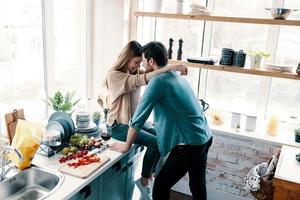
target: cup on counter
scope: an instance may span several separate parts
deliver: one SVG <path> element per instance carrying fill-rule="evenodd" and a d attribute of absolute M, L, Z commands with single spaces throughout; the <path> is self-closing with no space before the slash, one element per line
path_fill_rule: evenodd
<path fill-rule="evenodd" d="M 279 121 L 279 117 L 274 115 L 270 117 L 268 121 L 266 130 L 267 134 L 269 134 L 271 136 L 276 136 L 278 135 Z"/>
<path fill-rule="evenodd" d="M 245 130 L 248 131 L 255 131 L 256 126 L 256 122 L 257 118 L 256 116 L 246 116 L 246 123 Z"/>

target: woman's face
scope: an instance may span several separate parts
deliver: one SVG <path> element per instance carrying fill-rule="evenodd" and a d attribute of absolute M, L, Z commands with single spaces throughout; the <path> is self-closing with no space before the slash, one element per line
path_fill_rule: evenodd
<path fill-rule="evenodd" d="M 132 60 L 131 58 L 127 65 L 127 69 L 128 69 L 130 73 L 134 73 L 140 68 L 141 60 L 142 62 L 142 57 L 140 56 L 136 57 L 133 57 Z"/>

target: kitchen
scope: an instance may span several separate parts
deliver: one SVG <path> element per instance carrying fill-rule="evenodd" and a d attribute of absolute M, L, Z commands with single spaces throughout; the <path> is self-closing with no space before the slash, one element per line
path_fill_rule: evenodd
<path fill-rule="evenodd" d="M 278 174 L 283 180 L 300 183 L 296 176 L 299 164 L 294 157 L 300 147 L 299 143 L 295 142 L 295 129 L 299 128 L 299 77 L 295 72 L 300 61 L 299 54 L 299 11 L 292 11 L 286 20 L 273 20 L 269 8 L 283 8 L 300 9 L 300 4 L 290 0 L 273 1 L 269 0 L 251 2 L 251 6 L 242 1 L 198 0 L 177 1 L 173 0 L 151 1 L 144 0 L 112 1 L 97 0 L 89 1 L 76 0 L 72 1 L 53 1 L 31 1 L 3 1 L 0 38 L 1 70 L 0 76 L 1 84 L 1 134 L 6 135 L 6 129 L 4 115 L 14 109 L 24 108 L 25 120 L 42 122 L 46 125 L 53 110 L 45 105 L 44 100 L 54 95 L 56 91 L 76 91 L 74 99 L 82 98 L 74 108 L 73 120 L 76 125 L 76 111 L 86 110 L 92 113 L 99 109 L 98 96 L 105 96 L 106 92 L 102 85 L 108 69 L 112 66 L 121 50 L 129 40 L 135 39 L 143 45 L 153 40 L 161 41 L 169 50 L 169 39 L 173 40 L 171 63 L 184 63 L 189 67 L 188 80 L 198 99 L 204 99 L 209 105 L 209 109 L 205 112 L 214 136 L 214 141 L 208 155 L 207 173 L 206 177 L 207 181 L 208 199 L 253 199 L 252 195 L 244 189 L 244 180 L 251 168 L 260 163 L 268 161 L 276 150 L 284 145 L 286 151 L 295 151 L 288 162 L 292 162 L 282 172 L 289 171 L 293 179 L 285 178 Z M 109 150 L 105 151 L 109 153 L 110 160 L 84 181 L 65 174 L 61 187 L 65 184 L 71 183 L 75 187 L 66 187 L 62 194 L 58 191 L 48 198 L 70 198 L 119 161 L 130 163 L 130 157 Z M 191 57 L 203 57 L 221 61 L 223 47 L 246 53 L 245 67 L 223 67 L 216 63 L 212 65 L 204 65 L 185 61 Z M 186 176 L 174 186 L 172 190 L 191 196 L 188 185 L 188 177 Z M 259 69 L 252 69 L 250 51 L 266 55 Z M 275 66 L 292 67 L 293 73 L 267 70 L 267 66 Z M 189 15 L 192 4 L 205 6 L 208 10 L 202 9 L 191 19 Z M 49 158 L 36 154 L 33 164 L 44 163 Z M 182 39 L 182 60 L 177 61 L 180 39 Z M 278 162 L 289 158 L 283 156 Z M 167 15 L 154 13 L 172 13 Z M 97 184 L 103 183 L 99 178 Z"/>

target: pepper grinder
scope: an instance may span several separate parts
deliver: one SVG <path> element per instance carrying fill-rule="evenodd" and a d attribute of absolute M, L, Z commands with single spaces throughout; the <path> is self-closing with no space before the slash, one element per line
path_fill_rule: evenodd
<path fill-rule="evenodd" d="M 178 43 L 179 41 L 179 46 L 177 54 L 177 60 L 182 60 L 182 45 L 183 41 L 184 40 L 180 39 L 179 39 Z"/>
<path fill-rule="evenodd" d="M 169 40 L 168 56 L 169 57 L 167 58 L 172 59 L 172 54 L 173 50 L 172 52 L 173 41 L 174 41 L 171 37 Z"/>

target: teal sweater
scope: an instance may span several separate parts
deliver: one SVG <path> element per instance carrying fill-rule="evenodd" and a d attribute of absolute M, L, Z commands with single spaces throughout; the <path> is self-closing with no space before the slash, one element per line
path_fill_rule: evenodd
<path fill-rule="evenodd" d="M 154 109 L 154 121 L 157 134 L 159 150 L 164 157 L 174 146 L 180 144 L 201 145 L 206 143 L 211 137 L 211 133 L 206 119 L 203 113 L 203 110 L 198 101 L 189 84 L 186 79 L 175 72 L 168 72 L 156 76 L 149 81 L 143 96 L 131 121 L 130 126 L 138 130 L 142 128 L 144 123 L 148 118 L 152 110 Z"/>

